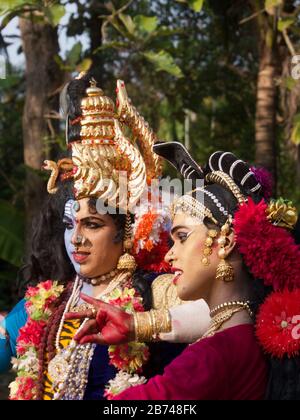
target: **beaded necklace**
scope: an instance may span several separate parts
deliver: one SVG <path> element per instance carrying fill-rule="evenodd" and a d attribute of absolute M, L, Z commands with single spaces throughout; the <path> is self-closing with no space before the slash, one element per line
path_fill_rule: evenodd
<path fill-rule="evenodd" d="M 224 323 L 230 319 L 236 313 L 243 310 L 247 310 L 247 311 L 251 319 L 254 316 L 249 305 L 250 301 L 230 301 L 221 304 L 215 307 L 210 311 L 211 321 L 210 325 L 207 331 L 203 335 L 200 339 L 213 336 L 221 327 Z"/>
<path fill-rule="evenodd" d="M 49 362 L 48 368 L 48 372 L 53 382 L 54 400 L 61 399 L 73 400 L 82 399 L 84 394 L 88 379 L 88 371 L 96 345 L 90 343 L 82 345 L 77 344 L 75 340 L 71 340 L 70 344 L 63 350 L 60 346 L 60 337 L 65 320 L 65 314 L 75 308 L 77 312 L 81 305 L 78 308 L 79 297 L 83 283 L 83 279 L 77 276 L 75 280 L 72 293 L 66 305 L 57 333 L 55 343 L 57 355 Z M 126 281 L 130 277 L 130 273 L 121 272 L 115 277 L 103 292 L 98 295 L 97 298 L 102 298 L 110 293 L 116 288 Z M 86 317 L 77 332 L 79 332 L 88 320 Z"/>

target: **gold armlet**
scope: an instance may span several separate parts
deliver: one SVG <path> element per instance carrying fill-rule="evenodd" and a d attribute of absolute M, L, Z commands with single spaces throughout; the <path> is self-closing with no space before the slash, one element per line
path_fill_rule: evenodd
<path fill-rule="evenodd" d="M 145 342 L 156 341 L 160 333 L 165 333 L 170 332 L 172 328 L 170 312 L 166 309 L 160 310 L 151 310 L 147 312 L 138 312 L 134 313 L 135 341 L 140 342 Z"/>

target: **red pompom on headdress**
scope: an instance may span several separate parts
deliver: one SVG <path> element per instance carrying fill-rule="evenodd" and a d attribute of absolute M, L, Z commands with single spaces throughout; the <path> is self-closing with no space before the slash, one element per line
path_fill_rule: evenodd
<path fill-rule="evenodd" d="M 292 357 L 299 355 L 300 349 L 300 289 L 292 291 L 285 290 L 281 292 L 274 292 L 268 296 L 264 303 L 260 307 L 256 322 L 256 334 L 259 341 L 265 351 L 274 357 L 281 358 L 286 355 Z"/>
<path fill-rule="evenodd" d="M 236 241 L 240 252 L 243 256 L 246 264 L 255 278 L 262 279 L 266 286 L 271 286 L 276 290 L 281 290 L 284 288 L 292 289 L 296 287 L 300 287 L 300 247 L 295 242 L 291 234 L 283 228 L 273 225 L 267 218 L 267 205 L 263 200 L 256 205 L 250 197 L 247 203 L 242 204 L 235 214 L 234 221 L 234 228 L 236 236 Z"/>
<path fill-rule="evenodd" d="M 257 181 L 261 185 L 262 189 L 263 197 L 267 200 L 271 199 L 273 187 L 274 182 L 272 176 L 272 175 L 269 171 L 264 168 L 260 167 L 255 167 L 253 166 L 250 168 L 254 175 Z"/>

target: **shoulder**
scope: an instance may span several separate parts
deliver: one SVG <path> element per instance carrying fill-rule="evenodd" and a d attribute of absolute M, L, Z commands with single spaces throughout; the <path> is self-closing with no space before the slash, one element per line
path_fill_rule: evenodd
<path fill-rule="evenodd" d="M 155 309 L 168 308 L 182 304 L 184 302 L 177 296 L 177 289 L 173 282 L 174 274 L 165 274 L 159 276 L 153 281 L 152 286 L 152 290 L 153 308 Z"/>
<path fill-rule="evenodd" d="M 6 317 L 4 321 L 7 328 L 12 324 L 20 324 L 19 328 L 25 324 L 27 319 L 27 314 L 25 306 L 26 301 L 24 300 L 26 299 L 22 299 L 22 300 L 18 302 L 8 315 Z"/>
<path fill-rule="evenodd" d="M 27 320 L 27 314 L 25 306 L 25 301 L 23 298 L 12 310 L 4 319 L 1 323 L 2 328 L 9 337 L 11 347 L 15 352 L 16 341 L 19 334 L 19 330 L 26 324 Z"/>
<path fill-rule="evenodd" d="M 230 327 L 213 335 L 213 336 L 204 338 L 191 346 L 196 348 L 202 344 L 214 349 L 218 352 L 221 347 L 222 349 L 222 357 L 227 365 L 249 365 L 249 360 L 253 361 L 261 359 L 262 355 L 261 349 L 256 339 L 255 335 L 254 324 L 242 324 L 232 327 Z"/>

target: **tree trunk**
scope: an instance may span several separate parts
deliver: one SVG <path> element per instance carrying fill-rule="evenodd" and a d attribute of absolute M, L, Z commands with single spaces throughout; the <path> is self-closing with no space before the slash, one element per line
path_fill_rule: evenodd
<path fill-rule="evenodd" d="M 45 139 L 50 135 L 49 128 L 49 121 L 44 117 L 52 110 L 58 111 L 59 107 L 59 100 L 58 91 L 63 82 L 63 75 L 55 61 L 54 58 L 59 52 L 57 29 L 45 23 L 36 22 L 28 16 L 28 18 L 20 18 L 19 23 L 21 32 L 22 44 L 26 62 L 26 97 L 22 120 L 23 126 L 24 160 L 25 164 L 29 169 L 27 173 L 25 193 L 25 200 L 27 233 L 29 233 L 33 217 L 41 206 L 42 199 L 45 195 L 46 191 L 45 187 L 37 171 L 40 171 L 45 155 L 46 146 Z M 52 127 L 56 132 L 57 128 L 52 124 Z"/>
<path fill-rule="evenodd" d="M 90 16 L 88 23 L 89 36 L 90 40 L 90 58 L 92 58 L 92 65 L 90 70 L 98 82 L 100 87 L 104 87 L 103 86 L 105 82 L 104 78 L 102 54 L 99 50 L 96 54 L 94 51 L 102 45 L 102 38 L 101 27 L 102 21 L 99 17 L 103 12 L 103 5 L 96 0 L 92 0 L 90 4 L 89 12 Z"/>
<path fill-rule="evenodd" d="M 276 177 L 277 173 L 276 168 L 276 120 L 277 98 L 277 87 L 275 81 L 277 73 L 277 57 L 275 45 L 268 45 L 268 40 L 267 33 L 265 33 L 265 38 L 262 43 L 259 60 L 259 70 L 257 84 L 256 111 L 255 130 L 256 155 L 255 156 L 257 166 L 263 166 L 273 174 L 275 185 L 276 187 Z"/>

